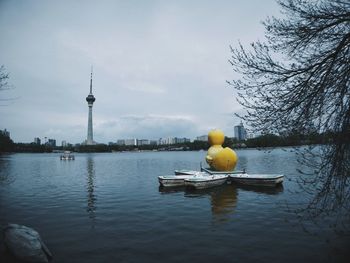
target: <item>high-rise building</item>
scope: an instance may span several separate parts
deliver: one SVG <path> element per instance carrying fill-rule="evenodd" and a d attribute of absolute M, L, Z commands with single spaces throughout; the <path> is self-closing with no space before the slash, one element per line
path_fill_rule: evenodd
<path fill-rule="evenodd" d="M 145 145 L 149 145 L 150 143 L 151 142 L 147 139 L 138 139 L 137 141 L 137 145 L 140 146 Z"/>
<path fill-rule="evenodd" d="M 150 145 L 157 145 L 158 141 L 157 143 L 157 140 L 150 140 Z"/>
<path fill-rule="evenodd" d="M 192 141 L 188 138 L 169 137 L 167 138 L 160 138 L 158 141 L 158 145 L 170 145 L 184 143 Z"/>
<path fill-rule="evenodd" d="M 5 129 L 4 130 L 0 130 L 0 131 L 2 135 L 7 137 L 10 138 L 10 132 Z"/>
<path fill-rule="evenodd" d="M 247 134 L 242 122 L 239 125 L 235 126 L 234 127 L 234 137 L 239 141 L 246 140 Z"/>
<path fill-rule="evenodd" d="M 121 139 L 117 140 L 117 145 L 125 145 L 125 141 L 126 140 Z"/>
<path fill-rule="evenodd" d="M 93 139 L 93 129 L 92 114 L 92 110 L 93 104 L 95 101 L 96 100 L 93 94 L 92 93 L 92 76 L 93 72 L 91 67 L 90 89 L 90 92 L 88 96 L 87 95 L 86 100 L 88 104 L 89 109 L 88 122 L 87 140 L 85 142 L 86 145 L 95 145 L 96 143 Z"/>
<path fill-rule="evenodd" d="M 196 137 L 196 140 L 199 141 L 208 141 L 208 135 L 204 135 Z"/>
<path fill-rule="evenodd" d="M 190 142 L 190 139 L 188 138 L 181 138 L 175 137 L 174 139 L 174 143 L 177 144 L 183 143 Z"/>
<path fill-rule="evenodd" d="M 36 137 L 35 139 L 34 137 L 34 144 L 39 145 L 41 145 L 41 141 L 40 138 Z"/>
<path fill-rule="evenodd" d="M 48 139 L 47 145 L 52 147 L 56 147 L 56 140 L 54 139 Z"/>
<path fill-rule="evenodd" d="M 130 146 L 137 146 L 137 139 L 126 139 L 124 140 L 125 144 L 125 145 Z"/>

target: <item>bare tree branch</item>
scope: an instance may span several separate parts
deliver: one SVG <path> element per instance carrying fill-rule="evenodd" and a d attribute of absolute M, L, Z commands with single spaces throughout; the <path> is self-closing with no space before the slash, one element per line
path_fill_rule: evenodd
<path fill-rule="evenodd" d="M 238 93 L 237 101 L 247 109 L 246 114 L 240 117 L 256 132 L 267 131 L 280 134 L 293 129 L 306 132 L 315 131 L 328 134 L 331 139 L 322 146 L 317 154 L 313 149 L 300 155 L 300 161 L 316 168 L 316 176 L 303 178 L 302 185 L 306 187 L 313 187 L 317 189 L 317 194 L 307 208 L 315 215 L 346 208 L 350 212 L 350 192 L 349 188 L 350 164 L 350 14 L 350 1 L 334 0 L 306 1 L 302 0 L 280 0 L 279 3 L 285 18 L 268 18 L 263 24 L 266 29 L 266 42 L 254 42 L 249 50 L 245 48 L 239 43 L 237 48 L 231 47 L 231 57 L 229 61 L 234 71 L 240 74 L 240 78 L 228 82 Z"/>

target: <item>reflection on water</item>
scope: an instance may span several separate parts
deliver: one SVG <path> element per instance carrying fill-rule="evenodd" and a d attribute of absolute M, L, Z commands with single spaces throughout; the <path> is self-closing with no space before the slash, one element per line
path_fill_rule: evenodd
<path fill-rule="evenodd" d="M 10 160 L 11 156 L 7 155 L 0 155 L 0 185 L 5 185 L 9 184 L 13 182 L 15 177 L 14 176 L 10 177 L 11 171 L 10 172 L 11 164 Z"/>
<path fill-rule="evenodd" d="M 95 188 L 94 183 L 95 175 L 94 164 L 94 160 L 92 156 L 88 155 L 87 158 L 87 183 L 86 187 L 87 191 L 87 211 L 89 215 L 90 218 L 93 219 L 93 225 L 94 227 L 94 223 L 96 206 L 95 201 L 96 203 L 96 196 L 94 193 Z"/>
<path fill-rule="evenodd" d="M 165 187 L 160 185 L 158 189 L 161 194 L 170 194 L 174 193 L 183 192 L 187 189 L 186 188 L 185 186 L 167 187 Z"/>
<path fill-rule="evenodd" d="M 282 193 L 284 189 L 283 186 L 283 184 L 280 184 L 275 187 L 263 186 L 257 186 L 241 185 L 242 184 L 235 186 L 239 189 L 245 190 L 246 191 L 250 191 L 254 192 L 259 193 L 270 195 L 276 195 Z"/>
<path fill-rule="evenodd" d="M 218 217 L 217 219 L 221 221 L 226 221 L 230 218 L 226 215 L 233 214 L 235 208 L 237 204 L 237 189 L 233 187 L 227 186 L 225 187 L 219 188 L 218 191 L 214 191 L 210 193 L 211 198 L 211 202 L 212 214 Z"/>
<path fill-rule="evenodd" d="M 211 208 L 212 215 L 215 221 L 223 222 L 229 220 L 229 215 L 233 214 L 238 201 L 238 195 L 237 191 L 239 190 L 255 192 L 261 194 L 272 195 L 276 195 L 283 192 L 283 185 L 279 185 L 275 187 L 271 187 L 261 186 L 263 187 L 256 186 L 240 185 L 230 184 L 212 188 L 199 190 L 189 189 L 185 187 L 159 187 L 159 192 L 163 194 L 170 194 L 175 193 L 184 192 L 184 196 L 190 198 L 196 198 L 206 196 L 208 196 L 210 200 Z"/>
<path fill-rule="evenodd" d="M 335 221 L 330 217 L 317 226 L 307 225 L 317 236 L 304 231 L 297 216 L 291 209 L 297 209 L 307 201 L 309 196 L 305 192 L 294 193 L 300 186 L 293 180 L 285 180 L 282 186 L 275 188 L 242 186 L 234 184 L 221 186 L 199 191 L 182 188 L 158 188 L 157 175 L 167 174 L 175 169 L 188 169 L 184 166 L 179 167 L 178 162 L 194 169 L 203 158 L 204 152 L 141 152 L 143 153 L 93 154 L 77 154 L 74 162 L 61 162 L 58 154 L 14 154 L 0 156 L 0 176 L 5 184 L 0 183 L 0 225 L 9 222 L 20 223 L 37 229 L 54 255 L 54 262 L 76 263 L 115 262 L 164 262 L 165 257 L 167 262 L 230 262 L 234 261 L 241 262 L 348 262 L 350 237 L 337 237 L 327 226 Z M 283 173 L 294 180 L 298 175 L 294 172 L 299 166 L 290 153 L 279 151 L 266 157 L 264 153 L 256 150 L 239 151 L 240 164 L 253 173 Z M 0 262 L 9 262 L 1 252 L 1 233 L 0 236 Z"/>
<path fill-rule="evenodd" d="M 207 189 L 196 190 L 192 190 L 186 189 L 185 193 L 185 197 L 193 198 L 205 196 L 208 196 L 210 201 L 211 206 L 211 210 L 214 221 L 220 222 L 224 222 L 229 220 L 229 216 L 234 213 L 234 210 L 237 204 L 237 189 L 229 185 L 224 185 L 216 187 Z"/>

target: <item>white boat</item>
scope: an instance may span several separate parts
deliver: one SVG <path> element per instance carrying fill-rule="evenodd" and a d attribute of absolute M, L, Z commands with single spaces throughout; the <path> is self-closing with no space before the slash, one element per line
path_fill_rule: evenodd
<path fill-rule="evenodd" d="M 205 171 L 204 172 L 214 175 L 213 174 L 217 175 L 215 174 L 240 174 L 245 173 L 244 169 L 243 171 L 218 171 L 212 170 L 209 168 L 205 168 L 201 167 L 201 171 Z"/>
<path fill-rule="evenodd" d="M 176 186 L 184 186 L 185 184 L 185 179 L 187 179 L 195 177 L 202 177 L 209 176 L 207 173 L 203 172 L 194 171 L 194 173 L 192 174 L 174 175 L 158 176 L 158 180 L 161 186 L 167 187 Z"/>
<path fill-rule="evenodd" d="M 242 173 L 240 174 L 233 174 L 229 175 L 231 181 L 238 183 L 247 185 L 262 186 L 275 186 L 282 183 L 284 178 L 284 175 L 280 174 L 254 174 Z"/>
<path fill-rule="evenodd" d="M 240 174 L 245 172 L 243 171 L 215 171 L 208 168 L 202 168 L 201 166 L 201 172 L 205 172 L 212 175 L 215 174 Z M 174 171 L 175 175 L 193 175 L 199 172 L 200 171 L 192 170 L 176 170 Z"/>
<path fill-rule="evenodd" d="M 200 171 L 190 170 L 176 170 L 174 171 L 175 175 L 193 175 L 199 172 Z"/>
<path fill-rule="evenodd" d="M 65 151 L 60 157 L 60 160 L 75 160 L 75 158 L 73 154 L 69 151 Z"/>
<path fill-rule="evenodd" d="M 185 179 L 185 186 L 192 187 L 196 189 L 203 189 L 221 185 L 227 182 L 229 175 L 227 174 L 214 174 L 216 175 L 197 176 L 193 176 L 195 177 Z"/>

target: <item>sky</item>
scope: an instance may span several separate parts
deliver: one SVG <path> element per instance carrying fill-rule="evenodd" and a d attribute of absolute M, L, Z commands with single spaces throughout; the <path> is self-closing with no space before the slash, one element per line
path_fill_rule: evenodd
<path fill-rule="evenodd" d="M 58 144 L 63 140 L 72 143 L 82 143 L 87 137 L 88 107 L 85 99 L 89 92 L 90 71 L 93 64 L 93 93 L 96 99 L 93 108 L 94 140 L 101 143 L 114 142 L 119 139 L 137 138 L 142 139 L 155 139 L 171 137 L 186 137 L 191 139 L 208 133 L 211 129 L 218 128 L 231 138 L 234 134 L 234 126 L 240 122 L 233 114 L 244 111 L 236 101 L 234 91 L 226 82 L 238 77 L 229 65 L 230 45 L 237 48 L 239 41 L 245 46 L 254 41 L 264 39 L 264 26 L 260 23 L 269 16 L 279 15 L 279 9 L 275 0 L 187 1 L 44 1 L 12 1 L 0 0 L 0 65 L 4 65 L 10 76 L 11 90 L 0 91 L 0 99 L 12 99 L 7 101 L 0 101 L 0 129 L 8 129 L 14 142 L 32 142 L 35 137 L 56 139 Z"/>

